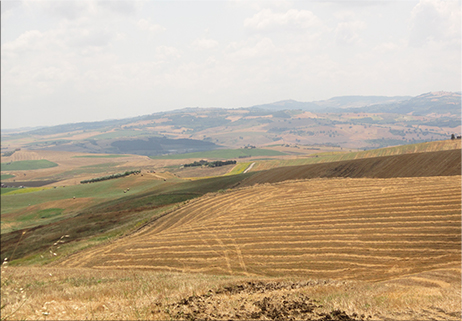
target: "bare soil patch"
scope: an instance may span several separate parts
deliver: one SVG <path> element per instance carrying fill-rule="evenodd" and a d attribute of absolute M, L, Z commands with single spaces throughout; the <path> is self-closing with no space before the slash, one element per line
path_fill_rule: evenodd
<path fill-rule="evenodd" d="M 335 310 L 328 312 L 321 312 L 322 305 L 317 301 L 301 293 L 292 290 L 310 286 L 314 286 L 320 283 L 327 285 L 328 281 L 288 282 L 274 282 L 250 281 L 245 283 L 224 287 L 215 291 L 210 290 L 205 294 L 191 296 L 169 305 L 170 314 L 176 319 L 199 320 L 222 320 L 226 319 L 245 320 L 257 319 L 270 320 L 340 320 L 344 321 L 369 319 L 364 315 L 359 316 L 356 312 L 349 316 L 345 311 Z"/>
<path fill-rule="evenodd" d="M 388 156 L 327 163 L 297 166 L 281 167 L 259 172 L 242 182 L 240 186 L 248 186 L 260 183 L 273 183 L 287 180 L 321 178 L 342 177 L 357 178 L 366 177 L 377 178 L 410 177 L 443 176 L 461 175 L 461 149 L 453 150 Z"/>

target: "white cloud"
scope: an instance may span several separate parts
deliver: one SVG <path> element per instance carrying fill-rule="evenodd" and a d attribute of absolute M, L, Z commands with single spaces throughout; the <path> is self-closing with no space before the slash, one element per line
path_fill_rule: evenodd
<path fill-rule="evenodd" d="M 22 1 L 3 1 L 1 4 L 1 12 L 2 16 L 15 8 L 19 7 L 22 3 Z"/>
<path fill-rule="evenodd" d="M 337 27 L 335 30 L 336 39 L 336 43 L 340 45 L 349 45 L 358 44 L 361 42 L 361 38 L 359 34 L 360 31 L 366 28 L 366 24 L 362 21 L 349 21 L 347 22 L 342 22 L 338 23 Z"/>
<path fill-rule="evenodd" d="M 411 15 L 410 33 L 409 44 L 415 47 L 420 47 L 432 42 L 441 43 L 445 43 L 446 45 L 453 46 L 460 49 L 461 27 L 461 18 L 460 1 L 425 0 L 421 0 L 413 9 Z"/>
<path fill-rule="evenodd" d="M 401 47 L 397 44 L 392 42 L 384 42 L 374 47 L 373 50 L 375 52 L 378 54 L 383 53 L 395 51 L 399 49 Z"/>
<path fill-rule="evenodd" d="M 231 43 L 228 47 L 229 52 L 228 57 L 233 60 L 240 61 L 255 58 L 259 58 L 272 55 L 276 47 L 271 39 L 266 37 L 255 43 L 253 39 L 242 43 Z"/>
<path fill-rule="evenodd" d="M 164 58 L 164 59 L 168 57 L 179 58 L 181 57 L 181 51 L 176 48 L 171 46 L 167 46 L 161 45 L 163 46 L 158 46 L 156 49 L 156 58 Z"/>
<path fill-rule="evenodd" d="M 151 33 L 156 34 L 162 32 L 166 30 L 167 29 L 158 24 L 155 24 L 145 19 L 140 19 L 137 23 L 138 28 L 144 31 L 147 31 Z"/>
<path fill-rule="evenodd" d="M 124 0 L 118 0 L 116 1 L 97 1 L 98 6 L 111 12 L 117 13 L 117 14 L 130 16 L 135 14 L 138 9 L 140 2 L 132 0 L 128 1 Z"/>
<path fill-rule="evenodd" d="M 45 12 L 49 15 L 57 17 L 62 19 L 73 20 L 83 17 L 87 16 L 91 13 L 94 13 L 95 9 L 94 3 L 90 1 L 84 1 L 82 0 L 78 1 L 72 0 L 74 1 L 39 1 L 33 2 L 25 1 L 24 3 L 29 6 L 30 10 L 41 10 Z"/>
<path fill-rule="evenodd" d="M 291 2 L 251 1 L 241 4 L 225 2 L 186 2 L 181 7 L 173 2 L 111 3 L 83 0 L 56 4 L 52 1 L 27 1 L 5 12 L 9 19 L 2 19 L 1 73 L 2 81 L 2 122 L 10 127 L 28 125 L 36 125 L 132 116 L 188 106 L 238 107 L 291 98 L 303 101 L 325 99 L 339 95 L 359 94 L 398 95 L 418 94 L 436 89 L 460 90 L 460 8 L 452 1 L 400 1 L 378 6 L 301 1 Z"/>
<path fill-rule="evenodd" d="M 261 31 L 266 31 L 279 30 L 282 28 L 287 28 L 304 29 L 321 24 L 320 20 L 310 11 L 304 10 L 291 9 L 284 13 L 273 13 L 271 9 L 263 9 L 251 18 L 247 18 L 244 22 L 244 27 L 254 30 Z"/>
<path fill-rule="evenodd" d="M 195 40 L 192 42 L 192 47 L 196 49 L 197 50 L 209 50 L 215 48 L 219 46 L 219 44 L 216 40 L 204 38 L 200 38 Z"/>
<path fill-rule="evenodd" d="M 288 9 L 292 7 L 293 3 L 293 1 L 289 0 L 230 0 L 229 3 L 231 7 L 244 8 L 250 8 L 256 11 L 259 11 L 265 8 L 270 8 L 270 7 L 278 9 Z"/>
<path fill-rule="evenodd" d="M 44 45 L 43 40 L 44 39 L 43 35 L 40 31 L 36 30 L 31 30 L 21 34 L 16 40 L 2 44 L 2 58 L 12 58 L 27 52 L 33 52 L 37 50 Z"/>

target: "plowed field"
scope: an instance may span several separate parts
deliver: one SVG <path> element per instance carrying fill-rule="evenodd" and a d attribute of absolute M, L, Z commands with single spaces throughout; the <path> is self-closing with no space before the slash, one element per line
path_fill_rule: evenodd
<path fill-rule="evenodd" d="M 104 246 L 90 249 L 67 258 L 60 264 L 71 267 L 89 267 L 103 269 L 121 268 L 197 272 L 224 274 L 280 276 L 295 275 L 313 278 L 334 278 L 378 281 L 429 270 L 455 267 L 460 269 L 461 251 L 461 176 L 443 177 L 419 177 L 382 179 L 360 178 L 354 179 L 344 178 L 304 180 L 253 186 L 225 193 L 210 194 L 190 202 L 174 212 L 160 218 L 141 231 Z"/>
<path fill-rule="evenodd" d="M 260 183 L 272 183 L 295 179 L 324 178 L 338 177 L 361 178 L 365 177 L 378 178 L 411 177 L 444 176 L 461 175 L 461 149 L 451 150 L 408 154 L 368 158 L 297 166 L 281 167 L 259 172 L 242 182 L 241 186 L 248 186 Z"/>

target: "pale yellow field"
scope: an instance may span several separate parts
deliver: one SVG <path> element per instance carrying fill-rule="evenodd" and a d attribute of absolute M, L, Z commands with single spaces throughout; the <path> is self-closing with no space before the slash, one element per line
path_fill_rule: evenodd
<path fill-rule="evenodd" d="M 318 179 L 254 186 L 222 194 L 207 195 L 158 220 L 146 229 L 108 245 L 91 249 L 63 260 L 60 266 L 73 267 L 90 267 L 98 269 L 110 269 L 114 268 L 256 276 L 286 276 L 290 275 L 314 278 L 326 278 L 379 281 L 441 268 L 460 268 L 461 252 L 461 195 L 460 176 L 446 177 L 397 178 L 389 179 Z"/>

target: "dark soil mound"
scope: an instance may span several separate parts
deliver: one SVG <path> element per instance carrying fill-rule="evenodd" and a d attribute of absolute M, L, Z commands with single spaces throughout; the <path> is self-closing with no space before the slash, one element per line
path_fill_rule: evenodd
<path fill-rule="evenodd" d="M 359 316 L 355 313 L 349 315 L 344 311 L 336 310 L 326 313 L 318 310 L 323 307 L 316 301 L 299 292 L 293 290 L 308 286 L 313 286 L 320 282 L 328 283 L 328 281 L 313 282 L 248 282 L 223 288 L 216 291 L 210 290 L 207 294 L 190 296 L 170 305 L 168 309 L 171 317 L 180 319 L 191 320 L 255 320 L 259 319 L 268 320 L 318 320 L 322 321 L 333 320 L 345 321 L 366 319 L 365 315 Z"/>

